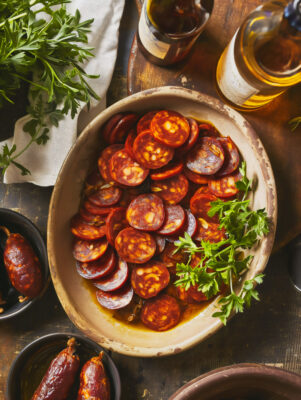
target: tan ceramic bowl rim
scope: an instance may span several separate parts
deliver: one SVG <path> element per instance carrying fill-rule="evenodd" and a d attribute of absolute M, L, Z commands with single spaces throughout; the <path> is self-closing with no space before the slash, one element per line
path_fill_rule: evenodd
<path fill-rule="evenodd" d="M 104 347 L 125 355 L 145 357 L 162 356 L 173 354 L 190 348 L 211 335 L 224 325 L 217 319 L 210 326 L 193 336 L 187 338 L 179 343 L 155 348 L 145 346 L 127 345 L 103 336 L 94 328 L 88 327 L 84 318 L 68 300 L 67 294 L 57 272 L 59 268 L 55 254 L 55 233 L 54 210 L 59 203 L 60 192 L 64 183 L 64 177 L 71 163 L 70 158 L 75 149 L 83 145 L 92 126 L 100 126 L 113 115 L 119 112 L 120 107 L 126 107 L 128 111 L 136 111 L 130 108 L 134 101 L 146 99 L 152 97 L 177 96 L 183 101 L 187 100 L 205 105 L 217 112 L 234 121 L 242 133 L 257 151 L 259 164 L 264 175 L 264 181 L 270 184 L 265 188 L 268 207 L 268 212 L 271 222 L 271 231 L 262 241 L 265 250 L 256 266 L 256 274 L 264 270 L 273 246 L 276 227 L 277 213 L 277 203 L 275 183 L 270 162 L 263 146 L 257 135 L 249 123 L 237 112 L 220 101 L 210 96 L 182 87 L 166 86 L 164 87 L 156 88 L 137 93 L 121 100 L 109 107 L 98 115 L 85 128 L 71 149 L 64 162 L 57 179 L 51 198 L 47 231 L 48 256 L 51 274 L 55 290 L 62 305 L 69 318 L 81 331 Z"/>

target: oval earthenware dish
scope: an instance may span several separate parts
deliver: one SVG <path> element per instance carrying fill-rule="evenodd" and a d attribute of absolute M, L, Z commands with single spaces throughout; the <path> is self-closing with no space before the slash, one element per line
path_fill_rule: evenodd
<path fill-rule="evenodd" d="M 172 395 L 168 400 L 259 400 L 296 400 L 300 399 L 301 387 L 301 376 L 278 368 L 257 364 L 238 364 L 217 369 L 202 375 L 189 382 Z"/>
<path fill-rule="evenodd" d="M 15 289 L 13 289 L 8 279 L 3 261 L 3 256 L 6 240 L 6 235 L 0 230 L 0 288 L 1 296 L 3 296 L 7 299 L 7 303 L 0 306 L 4 311 L 0 313 L 0 321 L 14 318 L 24 312 L 42 297 L 47 288 L 49 281 L 49 272 L 46 246 L 43 238 L 37 227 L 26 217 L 10 209 L 0 208 L 0 226 L 5 226 L 12 233 L 19 233 L 25 237 L 31 245 L 39 259 L 41 267 L 43 279 L 43 289 L 37 297 L 21 302 L 17 301 L 20 295 Z"/>
<path fill-rule="evenodd" d="M 79 209 L 84 180 L 95 165 L 101 149 L 100 128 L 114 114 L 127 111 L 142 113 L 152 109 L 170 109 L 200 120 L 210 120 L 222 134 L 231 136 L 247 163 L 247 173 L 250 178 L 257 178 L 258 185 L 252 201 L 254 209 L 265 208 L 271 223 L 270 232 L 253 251 L 254 259 L 244 279 L 250 279 L 264 270 L 273 246 L 276 225 L 277 209 L 276 189 L 273 174 L 269 160 L 260 140 L 250 125 L 241 115 L 218 100 L 194 91 L 178 87 L 162 87 L 141 92 L 121 100 L 101 113 L 86 127 L 69 153 L 63 165 L 54 188 L 50 206 L 48 225 L 48 253 L 52 278 L 58 296 L 66 312 L 75 325 L 89 337 L 103 346 L 123 354 L 138 356 L 161 356 L 180 352 L 200 342 L 223 326 L 220 320 L 211 316 L 216 309 L 218 297 L 210 305 L 190 320 L 177 326 L 170 331 L 160 332 L 138 329 L 118 321 L 97 305 L 76 271 L 72 251 L 72 235 L 70 231 L 70 219 Z"/>
<path fill-rule="evenodd" d="M 34 392 L 40 383 L 51 362 L 61 350 L 65 348 L 68 340 L 72 337 L 76 338 L 77 346 L 77 353 L 80 358 L 80 370 L 88 359 L 97 356 L 103 349 L 96 343 L 81 335 L 72 333 L 54 333 L 41 337 L 27 345 L 19 354 L 14 361 L 9 372 L 6 388 L 6 400 L 30 400 Z M 121 384 L 118 371 L 114 363 L 108 354 L 104 352 L 102 360 L 108 377 L 109 377 L 111 386 L 111 400 L 120 400 L 121 394 Z M 78 388 L 78 383 L 76 383 L 67 400 L 71 400 L 75 399 Z"/>

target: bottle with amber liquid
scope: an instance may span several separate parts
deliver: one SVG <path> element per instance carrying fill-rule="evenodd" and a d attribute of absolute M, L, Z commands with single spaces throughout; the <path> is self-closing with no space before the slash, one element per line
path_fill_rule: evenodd
<path fill-rule="evenodd" d="M 145 0 L 142 7 L 137 34 L 137 39 L 138 45 L 143 54 L 153 63 L 164 66 L 173 64 L 185 58 L 196 40 L 204 28 L 211 14 L 214 0 Z"/>
<path fill-rule="evenodd" d="M 301 82 L 301 0 L 287 1 L 279 0 L 266 3 L 253 11 L 238 30 L 222 54 L 218 63 L 216 76 L 218 92 L 224 100 L 235 108 L 243 110 L 251 110 L 256 109 L 268 103 L 291 86 Z"/>

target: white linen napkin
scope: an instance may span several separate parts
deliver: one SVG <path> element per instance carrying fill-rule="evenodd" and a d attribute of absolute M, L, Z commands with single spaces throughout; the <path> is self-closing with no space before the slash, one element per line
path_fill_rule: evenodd
<path fill-rule="evenodd" d="M 90 59 L 83 65 L 87 73 L 101 76 L 97 79 L 90 79 L 89 83 L 94 90 L 101 98 L 100 102 L 92 100 L 89 112 L 84 109 L 80 112 L 80 119 L 78 113 L 73 120 L 69 114 L 64 120 L 60 121 L 59 126 L 50 128 L 50 140 L 43 146 L 34 143 L 16 160 L 31 171 L 31 175 L 22 176 L 19 170 L 13 165 L 9 166 L 4 177 L 4 183 L 11 183 L 30 182 L 40 186 L 50 186 L 54 184 L 62 164 L 70 148 L 76 140 L 78 125 L 87 124 L 96 115 L 106 107 L 106 93 L 111 80 L 117 53 L 119 27 L 125 0 L 74 0 L 66 6 L 72 14 L 78 8 L 83 20 L 94 18 L 89 38 L 89 46 L 94 47 L 95 57 Z M 22 149 L 28 142 L 30 138 L 28 134 L 23 132 L 23 126 L 30 116 L 24 116 L 16 122 L 13 137 L 0 143 L 0 148 L 5 142 L 10 146 L 15 143 L 18 149 Z"/>

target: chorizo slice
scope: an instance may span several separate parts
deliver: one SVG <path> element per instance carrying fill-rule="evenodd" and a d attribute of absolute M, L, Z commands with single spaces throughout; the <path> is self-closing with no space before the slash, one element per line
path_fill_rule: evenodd
<path fill-rule="evenodd" d="M 103 239 L 93 241 L 89 240 L 76 239 L 73 245 L 73 255 L 76 260 L 82 262 L 88 262 L 93 261 L 101 257 L 106 251 L 108 247 L 108 243 L 106 239 L 102 238 Z"/>
<path fill-rule="evenodd" d="M 156 244 L 156 254 L 159 254 L 163 252 L 166 244 L 166 242 L 165 238 L 160 235 L 156 234 L 155 233 L 154 237 Z"/>
<path fill-rule="evenodd" d="M 157 141 L 173 148 L 179 147 L 185 143 L 189 136 L 190 131 L 190 127 L 188 122 L 186 118 L 179 113 L 174 111 L 163 110 L 158 112 L 152 119 L 151 124 L 151 131 Z"/>
<path fill-rule="evenodd" d="M 160 254 L 160 259 L 169 270 L 171 273 L 175 274 L 176 272 L 176 267 L 177 263 L 186 263 L 188 260 L 188 254 L 182 251 L 175 252 L 177 248 L 173 243 L 168 243 L 165 247 L 164 251 Z"/>
<path fill-rule="evenodd" d="M 76 343 L 74 337 L 67 341 L 67 347 L 63 350 L 53 359 L 44 376 L 40 384 L 32 396 L 31 400 L 59 400 L 57 399 L 66 400 L 72 387 L 75 382 L 80 365 L 79 357 L 75 354 L 76 348 Z"/>
<path fill-rule="evenodd" d="M 241 179 L 241 175 L 239 171 L 237 171 L 229 175 L 225 176 L 219 179 L 210 180 L 208 187 L 211 193 L 213 193 L 215 196 L 225 198 L 235 196 L 239 191 L 239 190 L 236 186 L 236 182 L 240 180 Z"/>
<path fill-rule="evenodd" d="M 111 131 L 109 139 L 110 143 L 113 144 L 123 143 L 128 132 L 132 129 L 136 122 L 138 118 L 138 115 L 134 113 L 129 113 L 125 115 L 117 122 L 117 123 Z"/>
<path fill-rule="evenodd" d="M 84 192 L 87 196 L 93 193 L 97 190 L 102 186 L 104 185 L 104 181 L 100 174 L 98 170 L 96 170 L 91 173 L 90 173 L 86 179 L 85 183 L 85 187 Z"/>
<path fill-rule="evenodd" d="M 40 262 L 32 247 L 25 237 L 18 233 L 10 233 L 6 227 L 0 227 L 6 234 L 7 238 L 4 249 L 3 260 L 10 282 L 15 289 L 24 296 L 31 298 L 37 297 L 43 288 L 43 280 Z"/>
<path fill-rule="evenodd" d="M 84 203 L 83 205 L 84 209 L 88 211 L 91 214 L 98 216 L 106 215 L 110 213 L 114 208 L 110 207 L 99 207 L 94 204 L 87 199 Z"/>
<path fill-rule="evenodd" d="M 148 261 L 152 258 L 155 253 L 156 249 L 156 243 L 154 239 L 150 234 L 146 232 L 142 232 L 130 227 L 131 228 L 126 228 L 119 232 L 115 240 L 115 247 L 120 257 L 126 261 L 132 263 L 136 263 L 140 264 Z"/>
<path fill-rule="evenodd" d="M 140 118 L 137 124 L 137 134 L 139 134 L 144 131 L 150 129 L 150 125 L 153 118 L 158 112 L 158 110 L 154 110 L 156 111 L 150 111 Z"/>
<path fill-rule="evenodd" d="M 110 143 L 110 138 L 111 132 L 118 122 L 120 121 L 124 114 L 120 113 L 113 115 L 107 122 L 106 122 L 101 131 L 102 132 L 102 136 L 107 143 Z"/>
<path fill-rule="evenodd" d="M 105 292 L 99 289 L 96 292 L 96 297 L 101 306 L 102 306 L 108 309 L 114 310 L 123 308 L 130 304 L 133 298 L 134 293 L 133 288 L 129 285 L 125 285 L 125 286 L 118 290 L 111 292 Z"/>
<path fill-rule="evenodd" d="M 140 316 L 142 323 L 149 328 L 156 331 L 165 331 L 171 329 L 179 323 L 181 315 L 180 306 L 175 298 L 165 294 L 156 297 L 145 302 L 142 308 Z"/>
<path fill-rule="evenodd" d="M 201 241 L 201 240 L 208 241 L 212 243 L 216 243 L 226 239 L 226 234 L 224 229 L 219 229 L 219 224 L 211 222 L 209 222 L 203 218 L 198 218 L 198 226 L 197 231 L 194 237 L 194 240 Z"/>
<path fill-rule="evenodd" d="M 174 150 L 166 145 L 159 142 L 155 139 L 151 131 L 144 131 L 138 135 L 134 141 L 133 148 L 133 152 L 138 163 L 144 167 L 148 169 L 155 169 L 160 168 L 166 165 L 172 159 L 174 154 Z"/>
<path fill-rule="evenodd" d="M 135 130 L 132 129 L 127 136 L 124 147 L 125 150 L 134 160 L 135 158 L 133 150 L 133 147 L 134 141 L 136 137 L 136 135 Z"/>
<path fill-rule="evenodd" d="M 182 201 L 188 192 L 189 186 L 188 180 L 186 178 L 182 173 L 176 176 L 165 180 L 152 182 L 151 185 L 151 191 L 155 193 L 159 196 L 169 204 L 173 205 L 178 203 Z"/>
<path fill-rule="evenodd" d="M 186 223 L 183 232 L 187 232 L 190 237 L 193 237 L 196 232 L 197 228 L 197 223 L 196 219 L 190 210 L 185 210 L 187 218 L 186 219 Z"/>
<path fill-rule="evenodd" d="M 239 152 L 237 147 L 230 137 L 222 137 L 217 140 L 221 143 L 224 150 L 225 156 L 225 160 L 223 165 L 219 171 L 218 170 L 217 176 L 220 177 L 233 173 L 238 167 L 240 160 Z"/>
<path fill-rule="evenodd" d="M 102 360 L 103 352 L 101 352 L 98 357 L 93 357 L 85 363 L 81 371 L 80 376 L 80 386 L 78 391 L 77 400 L 85 400 L 89 399 L 102 400 L 110 400 L 110 382 L 105 370 Z"/>
<path fill-rule="evenodd" d="M 165 220 L 163 225 L 158 231 L 159 234 L 164 235 L 173 235 L 181 231 L 185 223 L 186 219 L 186 214 L 183 208 L 179 205 L 170 205 L 165 207 L 165 213 L 166 215 Z"/>
<path fill-rule="evenodd" d="M 77 261 L 76 266 L 78 274 L 84 278 L 89 280 L 93 280 L 102 278 L 112 273 L 115 268 L 117 260 L 115 253 L 111 247 L 109 247 L 103 256 L 94 261 L 86 262 L 81 262 Z"/>
<path fill-rule="evenodd" d="M 187 153 L 196 143 L 199 137 L 199 128 L 198 124 L 195 120 L 191 118 L 187 118 L 190 128 L 189 136 L 185 143 L 180 147 L 177 149 L 176 154 L 177 158 L 181 157 Z"/>
<path fill-rule="evenodd" d="M 154 194 L 141 194 L 132 201 L 128 207 L 126 213 L 126 217 L 128 222 L 130 226 L 139 230 L 148 231 L 157 231 L 162 225 L 164 221 L 165 217 L 165 212 L 163 202 L 160 197 Z"/>
<path fill-rule="evenodd" d="M 91 213 L 84 208 L 82 207 L 79 211 L 80 216 L 89 224 L 96 225 L 94 226 L 99 226 L 104 225 L 106 220 L 106 216 L 104 215 L 96 215 Z"/>
<path fill-rule="evenodd" d="M 90 240 L 94 240 L 99 239 L 104 236 L 105 236 L 106 232 L 106 228 L 105 225 L 99 226 L 92 225 L 86 222 L 81 216 L 77 214 L 72 218 L 71 223 L 71 232 L 76 236 L 82 239 Z"/>
<path fill-rule="evenodd" d="M 112 186 L 100 189 L 99 189 L 94 193 L 88 197 L 88 200 L 92 203 L 99 207 L 106 207 L 114 205 L 120 200 L 122 194 L 122 190 L 119 188 L 115 186 Z"/>
<path fill-rule="evenodd" d="M 119 258 L 116 269 L 108 276 L 102 278 L 98 280 L 93 282 L 93 285 L 99 289 L 105 292 L 109 292 L 117 290 L 121 288 L 125 283 L 126 282 L 129 275 L 129 269 L 127 263 L 123 260 Z"/>
<path fill-rule="evenodd" d="M 188 304 L 193 304 L 201 302 L 206 301 L 208 300 L 205 294 L 198 290 L 198 286 L 196 283 L 195 285 L 191 285 L 188 290 L 185 290 L 185 288 L 181 286 L 177 287 L 177 295 L 179 299 Z"/>
<path fill-rule="evenodd" d="M 211 202 L 216 201 L 217 197 L 214 195 L 210 193 L 202 193 L 202 191 L 197 190 L 190 200 L 190 209 L 192 213 L 196 216 L 204 218 L 209 221 L 218 223 L 219 219 L 217 215 L 213 217 L 209 217 L 208 214 L 209 209 L 210 210 L 211 206 Z"/>
<path fill-rule="evenodd" d="M 183 163 L 179 161 L 180 162 L 170 163 L 164 167 L 161 168 L 154 172 L 150 173 L 150 178 L 153 180 L 164 180 L 180 174 L 182 172 L 183 168 Z"/>
<path fill-rule="evenodd" d="M 103 150 L 99 158 L 98 159 L 98 168 L 101 175 L 103 179 L 107 182 L 112 182 L 113 180 L 111 176 L 109 166 L 109 162 L 111 158 L 116 152 L 122 150 L 120 149 L 124 149 L 122 144 L 116 144 L 107 147 Z"/>
<path fill-rule="evenodd" d="M 202 137 L 186 158 L 186 164 L 187 168 L 193 172 L 203 175 L 212 175 L 218 172 L 221 168 L 224 162 L 225 157 L 224 152 L 222 145 L 216 138 L 208 137 Z"/>
<path fill-rule="evenodd" d="M 139 296 L 144 299 L 148 299 L 155 296 L 165 288 L 166 288 L 169 283 L 170 279 L 170 275 L 168 270 L 162 262 L 156 261 L 152 261 L 147 263 L 140 267 L 137 267 L 132 270 L 131 278 L 131 282 L 134 292 Z"/>
<path fill-rule="evenodd" d="M 141 184 L 145 180 L 148 175 L 149 171 L 139 164 L 134 159 L 129 156 L 125 150 L 120 150 L 115 153 L 110 160 L 110 173 L 114 181 L 120 184 L 127 186 L 137 186 Z"/>
<path fill-rule="evenodd" d="M 125 213 L 126 211 L 124 207 L 118 207 L 110 212 L 107 217 L 106 222 L 106 233 L 108 242 L 113 246 L 115 245 L 115 240 L 117 235 L 120 231 L 128 226 Z"/>
<path fill-rule="evenodd" d="M 199 131 L 202 136 L 207 136 L 216 138 L 221 136 L 219 132 L 212 124 L 206 123 L 203 123 L 199 124 Z"/>
<path fill-rule="evenodd" d="M 202 185 L 207 185 L 210 179 L 211 178 L 207 175 L 201 175 L 190 170 L 185 166 L 184 167 L 184 171 L 183 169 L 184 174 L 191 182 Z"/>

